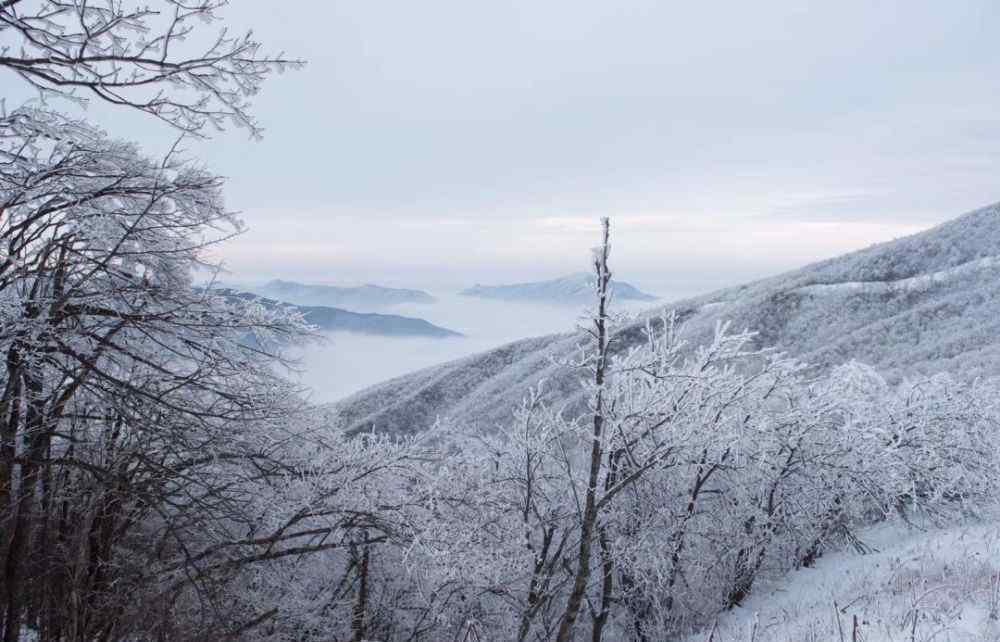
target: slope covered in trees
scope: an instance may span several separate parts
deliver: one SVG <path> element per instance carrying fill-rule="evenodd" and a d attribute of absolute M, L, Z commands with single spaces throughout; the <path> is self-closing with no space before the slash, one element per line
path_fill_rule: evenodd
<path fill-rule="evenodd" d="M 821 370 L 854 359 L 873 365 L 892 382 L 947 371 L 968 378 L 1000 374 L 1000 281 L 994 257 L 1000 247 L 1000 206 L 989 206 L 917 235 L 878 245 L 767 279 L 662 306 L 677 313 L 683 335 L 696 345 L 708 339 L 717 320 L 728 320 L 735 327 L 755 330 L 757 344 L 777 347 Z M 580 397 L 572 375 L 552 362 L 575 352 L 580 339 L 569 334 L 527 339 L 485 353 L 404 376 L 373 387 L 337 404 L 335 409 L 349 425 L 402 432 L 426 429 L 440 417 L 489 428 L 509 418 L 509 408 L 521 398 L 530 382 L 544 377 L 551 389 L 570 401 Z M 641 327 L 660 312 L 654 311 L 634 321 L 628 332 L 634 342 L 641 340 Z"/>
<path fill-rule="evenodd" d="M 728 610 L 741 607 L 761 581 L 787 571 L 810 568 L 834 547 L 852 547 L 860 554 L 871 550 L 858 531 L 871 523 L 905 524 L 906 519 L 970 519 L 991 497 L 997 482 L 997 383 L 964 384 L 946 375 L 892 385 L 870 367 L 854 362 L 818 372 L 759 344 L 756 336 L 717 322 L 706 341 L 688 346 L 680 335 L 676 314 L 649 320 L 640 331 L 620 324 L 608 307 L 608 246 L 606 238 L 594 259 L 596 289 L 593 313 L 576 337 L 580 350 L 555 357 L 553 365 L 573 377 L 582 403 L 567 408 L 564 392 L 544 382 L 532 387 L 509 419 L 489 427 L 446 419 L 435 424 L 425 437 L 444 446 L 431 470 L 419 474 L 429 495 L 414 505 L 415 540 L 399 556 L 384 547 L 382 566 L 370 556 L 365 571 L 383 579 L 366 586 L 398 587 L 389 600 L 395 608 L 376 616 L 369 629 L 384 632 L 403 623 L 400 613 L 435 613 L 438 635 L 524 640 L 669 640 L 706 626 Z M 396 573 L 403 559 L 409 570 L 404 580 Z"/>
<path fill-rule="evenodd" d="M 818 561 L 814 568 L 800 569 L 762 585 L 759 591 L 739 609 L 730 611 L 705 628 L 682 639 L 686 642 L 745 642 L 750 639 L 772 642 L 855 639 L 877 642 L 948 640 L 952 642 L 986 642 L 1000 638 L 1000 597 L 996 551 L 1000 535 L 996 521 L 984 523 L 921 524 L 919 528 L 907 528 L 898 524 L 884 524 L 862 531 L 861 536 L 871 549 L 864 556 L 850 550 L 836 552 Z"/>

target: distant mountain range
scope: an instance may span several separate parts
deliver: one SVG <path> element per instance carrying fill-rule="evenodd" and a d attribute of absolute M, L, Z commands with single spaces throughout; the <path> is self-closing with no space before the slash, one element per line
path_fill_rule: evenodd
<path fill-rule="evenodd" d="M 422 319 L 397 315 L 374 313 L 359 313 L 337 308 L 322 306 L 298 306 L 304 313 L 306 320 L 324 330 L 337 331 L 345 331 L 392 336 L 425 337 L 443 338 L 464 336 L 460 333 L 438 326 Z"/>
<path fill-rule="evenodd" d="M 241 289 L 263 296 L 298 305 L 345 307 L 350 309 L 361 310 L 405 303 L 433 303 L 436 299 L 425 291 L 409 289 L 388 288 L 370 284 L 356 287 L 345 287 L 302 283 L 282 280 L 273 280 L 263 285 L 257 286 L 240 286 Z"/>
<path fill-rule="evenodd" d="M 445 338 L 463 336 L 459 333 L 436 325 L 422 319 L 390 314 L 359 313 L 335 307 L 298 305 L 261 296 L 255 293 L 243 292 L 230 288 L 220 288 L 215 290 L 223 295 L 246 299 L 251 298 L 266 306 L 289 306 L 301 312 L 306 321 L 323 331 L 344 331 L 387 336 Z"/>
<path fill-rule="evenodd" d="M 719 320 L 731 320 L 733 328 L 756 330 L 758 345 L 777 347 L 819 371 L 855 358 L 874 366 L 891 381 L 948 371 L 963 379 L 1000 375 L 1000 204 L 972 212 L 928 231 L 813 264 L 784 274 L 671 304 L 689 346 L 707 342 Z M 511 409 L 520 402 L 528 387 L 544 379 L 551 398 L 581 408 L 579 373 L 554 364 L 573 356 L 581 340 L 580 335 L 568 333 L 522 340 L 486 352 L 396 378 L 364 390 L 333 406 L 334 416 L 347 427 L 401 432 L 419 431 L 439 420 L 487 428 L 510 419 Z M 642 340 L 646 316 L 619 330 L 618 349 L 624 350 Z"/>
<path fill-rule="evenodd" d="M 512 301 L 564 304 L 582 304 L 592 299 L 594 290 L 594 275 L 587 273 L 577 273 L 568 276 L 546 281 L 490 286 L 476 285 L 459 293 L 465 296 Z M 654 301 L 657 297 L 643 292 L 628 283 L 612 280 L 614 299 L 625 300 Z"/>

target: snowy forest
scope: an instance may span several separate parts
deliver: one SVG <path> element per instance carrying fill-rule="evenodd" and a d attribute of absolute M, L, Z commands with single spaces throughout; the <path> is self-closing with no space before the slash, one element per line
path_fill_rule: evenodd
<path fill-rule="evenodd" d="M 184 142 L 235 127 L 262 136 L 249 101 L 271 75 L 301 66 L 297 59 L 271 54 L 253 37 L 218 29 L 225 3 L 217 0 L 158 0 L 145 6 L 74 0 L 0 0 L 0 67 L 48 100 L 5 107 L 0 117 L 0 343 L 6 361 L 0 379 L 0 623 L 3 642 L 282 641 L 474 642 L 863 640 L 930 640 L 951 626 L 947 604 L 892 605 L 884 621 L 851 619 L 841 604 L 825 603 L 818 628 L 781 634 L 719 624 L 779 577 L 812 569 L 836 554 L 869 559 L 876 549 L 864 534 L 883 527 L 894 533 L 986 520 L 1000 488 L 1000 383 L 945 373 L 895 379 L 853 358 L 820 370 L 768 341 L 767 333 L 718 319 L 707 334 L 687 333 L 684 313 L 669 306 L 639 320 L 616 312 L 612 221 L 604 219 L 588 264 L 593 290 L 586 317 L 571 337 L 575 349 L 552 363 L 566 378 L 555 383 L 526 371 L 504 421 L 489 426 L 442 417 L 427 429 L 400 431 L 358 425 L 307 398 L 289 372 L 293 349 L 321 339 L 300 311 L 214 287 L 220 269 L 211 252 L 244 229 L 223 198 L 225 181 L 184 152 Z M 76 101 L 137 113 L 179 141 L 171 153 L 158 158 L 58 106 Z M 977 568 L 967 572 L 962 596 L 985 606 L 985 621 L 1000 618 L 1000 574 Z"/>

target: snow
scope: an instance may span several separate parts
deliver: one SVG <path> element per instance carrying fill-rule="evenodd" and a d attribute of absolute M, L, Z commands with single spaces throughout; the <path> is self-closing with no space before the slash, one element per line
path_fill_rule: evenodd
<path fill-rule="evenodd" d="M 954 281 L 972 273 L 997 267 L 1000 263 L 1000 257 L 990 256 L 975 260 L 969 261 L 958 266 L 912 277 L 886 281 L 852 281 L 828 284 L 816 284 L 797 288 L 796 292 L 818 295 L 833 293 L 857 293 L 874 294 L 925 291 L 933 287 Z"/>
<path fill-rule="evenodd" d="M 851 640 L 855 616 L 861 638 L 866 642 L 995 642 L 1000 639 L 1000 621 L 990 618 L 990 609 L 1000 609 L 1000 521 L 972 522 L 945 528 L 918 528 L 890 522 L 861 533 L 863 542 L 876 550 L 864 555 L 849 550 L 826 555 L 812 568 L 795 571 L 769 585 L 762 583 L 743 606 L 719 618 L 712 642 L 747 642 L 753 639 L 770 642 L 794 642 Z M 707 642 L 713 633 L 711 629 L 691 635 L 686 642 Z"/>

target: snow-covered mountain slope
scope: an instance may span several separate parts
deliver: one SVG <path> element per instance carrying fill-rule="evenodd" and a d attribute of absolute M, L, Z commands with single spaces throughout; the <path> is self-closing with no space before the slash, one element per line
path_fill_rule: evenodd
<path fill-rule="evenodd" d="M 501 300 L 576 305 L 587 302 L 594 296 L 594 276 L 586 273 L 577 273 L 568 276 L 546 281 L 493 286 L 477 285 L 461 292 L 462 295 Z M 615 298 L 623 301 L 627 300 L 654 301 L 657 297 L 645 293 L 625 282 L 613 281 L 613 290 Z"/>
<path fill-rule="evenodd" d="M 690 636 L 686 642 L 786 642 L 833 641 L 859 639 L 868 642 L 928 642 L 932 640 L 956 642 L 997 642 L 1000 634 L 1000 608 L 1000 527 L 995 521 L 940 529 L 913 529 L 891 522 L 861 533 L 864 543 L 873 549 L 863 555 L 850 550 L 824 555 L 813 568 L 804 568 L 758 586 L 745 604 L 721 616 L 715 626 Z"/>
<path fill-rule="evenodd" d="M 1000 264 L 994 257 L 1000 254 L 1000 204 L 977 210 L 928 231 L 814 264 L 785 274 L 663 306 L 676 312 L 683 323 L 683 334 L 692 344 L 704 341 L 718 320 L 730 320 L 735 328 L 756 330 L 759 344 L 777 347 L 820 369 L 855 359 L 871 364 L 891 380 L 949 371 L 964 378 L 1000 374 Z M 578 373 L 553 363 L 553 358 L 570 357 L 582 339 L 573 333 L 523 340 L 488 352 L 407 375 L 362 391 L 334 406 L 338 417 L 352 427 L 409 432 L 423 430 L 438 418 L 487 428 L 507 420 L 527 388 L 544 379 L 553 397 L 572 401 L 579 392 Z M 642 339 L 643 317 L 624 329 L 620 347 Z"/>
<path fill-rule="evenodd" d="M 241 286 L 242 289 L 264 296 L 303 306 L 321 306 L 344 307 L 358 311 L 405 303 L 433 303 L 435 298 L 422 290 L 388 288 L 370 284 L 356 287 L 342 287 L 326 285 L 306 284 L 291 281 L 273 280 L 261 286 Z"/>

